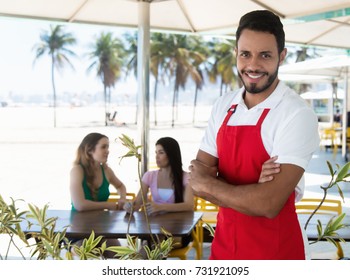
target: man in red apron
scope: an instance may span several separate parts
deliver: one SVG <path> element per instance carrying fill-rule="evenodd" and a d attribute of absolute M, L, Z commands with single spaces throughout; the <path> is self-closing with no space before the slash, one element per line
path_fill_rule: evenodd
<path fill-rule="evenodd" d="M 237 69 L 244 88 L 227 94 L 218 99 L 213 108 L 206 132 L 199 149 L 196 160 L 192 161 L 190 166 L 191 176 L 190 182 L 195 194 L 220 206 L 210 259 L 305 259 L 305 249 L 300 226 L 296 216 L 294 202 L 303 195 L 302 182 L 303 173 L 312 155 L 319 145 L 318 124 L 316 115 L 299 96 L 283 83 L 278 80 L 278 67 L 283 61 L 287 52 L 284 46 L 284 33 L 282 24 L 277 16 L 268 11 L 253 11 L 242 17 L 236 35 Z M 273 156 L 278 156 L 280 171 L 270 182 L 258 183 L 263 163 Z"/>

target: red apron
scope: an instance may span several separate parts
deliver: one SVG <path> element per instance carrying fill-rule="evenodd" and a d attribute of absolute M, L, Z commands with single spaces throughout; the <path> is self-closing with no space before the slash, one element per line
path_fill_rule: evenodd
<path fill-rule="evenodd" d="M 249 216 L 241 213 L 231 208 L 220 207 L 218 217 L 214 240 L 213 241 L 210 259 L 235 259 L 254 260 L 301 259 L 305 259 L 304 245 L 301 231 L 295 210 L 295 196 L 294 191 L 277 217 L 270 219 L 265 217 Z M 228 121 L 234 112 L 237 105 L 232 105 L 218 132 L 217 139 L 217 144 L 219 163 L 218 167 L 220 176 L 230 183 L 236 185 L 241 185 L 254 183 L 258 182 L 263 163 L 270 158 L 263 144 L 261 136 L 261 126 L 270 109 L 264 109 L 256 125 L 242 126 L 227 126 Z"/>

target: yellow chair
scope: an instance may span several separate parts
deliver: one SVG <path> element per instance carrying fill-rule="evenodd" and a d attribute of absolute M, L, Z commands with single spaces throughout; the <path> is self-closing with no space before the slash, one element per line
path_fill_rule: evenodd
<path fill-rule="evenodd" d="M 202 259 L 203 241 L 203 223 L 201 219 L 197 224 L 195 228 L 191 233 L 192 238 L 192 242 L 185 247 L 181 248 L 176 248 L 170 251 L 169 257 L 173 257 L 174 258 L 176 257 L 182 260 L 186 260 L 188 254 L 193 247 L 196 251 L 196 259 L 198 260 Z M 197 200 L 200 198 L 195 197 L 194 200 L 194 211 L 198 211 L 198 204 Z"/>
<path fill-rule="evenodd" d="M 187 255 L 193 247 L 196 251 L 196 259 L 198 260 L 202 259 L 203 253 L 203 241 L 204 237 L 203 230 L 203 223 L 214 224 L 216 225 L 216 217 L 218 209 L 218 206 L 213 204 L 210 202 L 198 197 L 194 197 L 194 210 L 196 211 L 203 212 L 203 216 L 194 229 L 191 234 L 192 234 L 193 241 L 187 246 L 183 248 L 174 249 L 170 252 L 169 257 L 177 257 L 183 260 L 187 260 Z M 207 213 L 211 213 L 208 216 Z"/>
<path fill-rule="evenodd" d="M 350 127 L 347 127 L 346 140 L 346 150 L 345 159 L 347 162 L 349 158 L 348 154 L 350 153 Z"/>
<path fill-rule="evenodd" d="M 198 197 L 196 197 L 195 200 L 195 209 L 196 211 L 205 212 L 215 212 L 217 213 L 220 207 L 202 198 Z M 216 223 L 216 218 L 214 219 L 211 218 L 208 222 L 212 222 L 212 221 Z"/>
<path fill-rule="evenodd" d="M 168 257 L 173 258 L 178 258 L 182 260 L 187 260 L 187 255 L 193 247 L 196 251 L 196 260 L 200 260 L 202 256 L 202 245 L 199 240 L 199 230 L 202 226 L 201 222 L 199 221 L 194 230 L 192 230 L 191 235 L 193 240 L 187 246 L 180 248 L 175 248 L 171 250 L 168 256 Z"/>
<path fill-rule="evenodd" d="M 217 215 L 220 207 L 204 199 L 199 197 L 195 197 L 195 211 L 203 212 L 203 215 L 199 224 L 198 231 L 198 239 L 200 247 L 200 257 L 202 258 L 203 247 L 204 237 L 204 230 L 203 228 L 204 224 L 208 224 L 214 226 L 216 225 L 217 221 Z"/>
<path fill-rule="evenodd" d="M 335 158 L 337 153 L 338 147 L 338 141 L 336 132 L 335 128 L 331 127 L 333 128 L 324 128 L 321 132 L 320 138 L 321 142 L 322 145 L 326 147 L 329 146 L 333 149 L 333 157 Z"/>
<path fill-rule="evenodd" d="M 156 163 L 157 162 L 149 162 L 148 165 L 148 170 L 154 170 L 159 169 L 159 168 Z"/>
<path fill-rule="evenodd" d="M 342 207 L 341 202 L 340 200 L 332 199 L 325 199 L 325 200 L 321 206 L 315 214 L 323 214 L 336 215 L 340 215 L 342 212 Z M 321 202 L 321 199 L 317 198 L 303 198 L 303 199 L 295 204 L 297 214 L 311 214 Z"/>
<path fill-rule="evenodd" d="M 117 203 L 120 198 L 120 195 L 116 192 L 110 192 L 110 194 L 108 200 L 109 202 L 113 202 Z M 135 198 L 136 197 L 135 193 L 126 193 L 126 200 L 129 201 L 133 201 Z"/>
<path fill-rule="evenodd" d="M 325 199 L 325 200 L 321 206 L 317 211 L 315 214 L 316 215 L 318 214 L 338 216 L 342 214 L 342 205 L 340 200 L 334 199 Z M 296 208 L 296 213 L 299 214 L 312 214 L 315 209 L 317 208 L 320 203 L 322 199 L 320 198 L 303 198 L 303 199 L 295 204 Z M 343 258 L 344 254 L 341 246 L 339 242 L 340 241 L 336 241 L 338 258 Z"/>

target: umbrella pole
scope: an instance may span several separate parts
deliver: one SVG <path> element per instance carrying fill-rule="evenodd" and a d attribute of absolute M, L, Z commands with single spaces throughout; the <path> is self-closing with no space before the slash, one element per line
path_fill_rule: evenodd
<path fill-rule="evenodd" d="M 349 79 L 348 72 L 348 66 L 346 69 L 345 75 L 345 79 L 344 96 L 343 103 L 342 130 L 342 156 L 345 160 L 346 159 L 347 147 L 346 148 L 347 142 L 347 125 L 348 121 L 347 116 L 347 112 L 349 111 L 348 107 L 348 96 L 350 93 L 349 94 L 348 79 Z"/>
<path fill-rule="evenodd" d="M 150 3 L 141 1 L 138 4 L 138 37 L 137 60 L 138 99 L 138 120 L 137 124 L 138 128 L 138 135 L 141 139 L 140 140 L 142 148 L 141 174 L 147 171 L 148 155 L 149 133 L 149 71 L 150 49 Z"/>

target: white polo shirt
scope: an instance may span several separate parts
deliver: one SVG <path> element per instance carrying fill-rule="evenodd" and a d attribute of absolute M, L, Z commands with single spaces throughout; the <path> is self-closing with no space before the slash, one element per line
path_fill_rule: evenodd
<path fill-rule="evenodd" d="M 278 163 L 286 163 L 298 165 L 305 170 L 313 154 L 318 147 L 320 142 L 318 130 L 318 122 L 317 117 L 313 111 L 302 98 L 282 82 L 280 81 L 274 92 L 264 101 L 250 109 L 247 108 L 243 99 L 244 88 L 226 94 L 219 98 L 213 106 L 211 115 L 204 136 L 200 145 L 200 150 L 218 158 L 217 152 L 216 139 L 217 133 L 228 111 L 232 104 L 238 104 L 235 112 L 229 120 L 228 125 L 236 126 L 245 125 L 255 125 L 265 108 L 271 108 L 262 125 L 261 135 L 264 146 L 267 152 L 271 157 L 278 155 Z M 300 200 L 304 191 L 304 176 L 296 188 L 296 201 Z"/>

